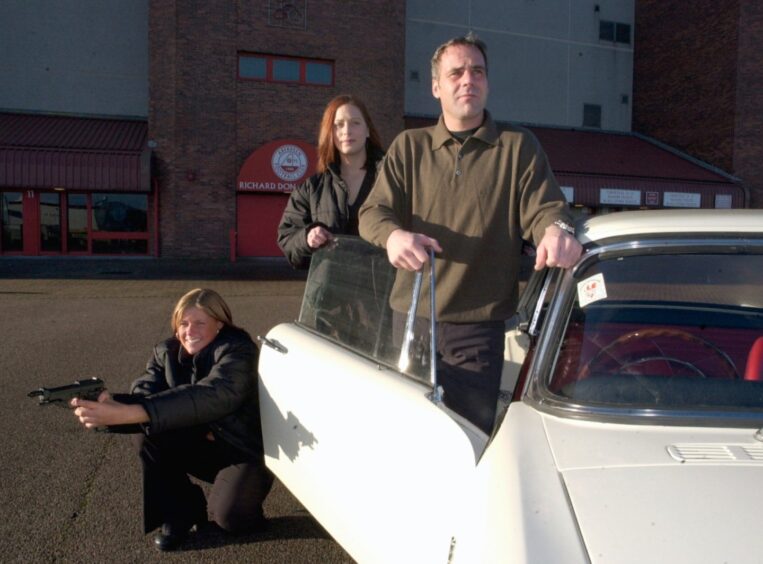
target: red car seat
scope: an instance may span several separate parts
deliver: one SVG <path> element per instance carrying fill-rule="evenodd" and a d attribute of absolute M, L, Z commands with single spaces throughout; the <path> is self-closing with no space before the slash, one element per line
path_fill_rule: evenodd
<path fill-rule="evenodd" d="M 763 335 L 755 340 L 748 354 L 747 362 L 745 370 L 744 379 L 754 381 L 763 381 Z"/>

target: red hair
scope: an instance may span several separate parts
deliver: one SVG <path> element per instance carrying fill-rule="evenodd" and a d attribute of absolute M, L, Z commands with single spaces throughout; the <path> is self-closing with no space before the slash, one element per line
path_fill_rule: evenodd
<path fill-rule="evenodd" d="M 366 143 L 366 166 L 368 165 L 372 151 L 376 150 L 383 152 L 379 136 L 366 107 L 359 99 L 350 95 L 339 95 L 332 99 L 325 108 L 321 122 L 318 138 L 318 156 L 316 170 L 321 175 L 330 165 L 339 161 L 339 153 L 334 144 L 333 135 L 334 120 L 337 111 L 342 105 L 351 104 L 359 109 L 369 130 L 369 136 Z"/>

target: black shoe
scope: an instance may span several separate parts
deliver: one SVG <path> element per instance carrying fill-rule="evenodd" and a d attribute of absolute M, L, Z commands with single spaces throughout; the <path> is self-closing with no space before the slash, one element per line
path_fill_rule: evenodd
<path fill-rule="evenodd" d="M 154 543 L 157 548 L 162 551 L 171 551 L 177 549 L 186 539 L 193 525 L 189 526 L 185 525 L 179 525 L 171 523 L 166 523 L 162 525 L 161 532 L 154 537 Z"/>

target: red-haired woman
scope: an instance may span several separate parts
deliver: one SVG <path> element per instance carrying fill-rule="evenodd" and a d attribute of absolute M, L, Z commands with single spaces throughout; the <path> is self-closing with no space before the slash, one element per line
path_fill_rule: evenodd
<path fill-rule="evenodd" d="M 324 111 L 319 134 L 317 173 L 293 191 L 285 209 L 278 230 L 278 245 L 294 268 L 307 268 L 313 251 L 331 240 L 333 234 L 358 235 L 358 211 L 370 191 L 376 176 L 377 164 L 384 154 L 377 131 L 364 104 L 358 98 L 348 95 L 340 95 L 330 101 Z"/>

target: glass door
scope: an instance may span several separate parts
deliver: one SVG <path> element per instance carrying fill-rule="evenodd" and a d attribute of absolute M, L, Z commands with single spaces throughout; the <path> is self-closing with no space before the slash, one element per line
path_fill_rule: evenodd
<path fill-rule="evenodd" d="M 67 249 L 69 253 L 86 253 L 89 251 L 88 240 L 88 235 L 87 194 L 67 194 Z"/>
<path fill-rule="evenodd" d="M 2 239 L 0 249 L 3 253 L 22 252 L 23 250 L 24 201 L 23 203 L 23 192 L 2 192 L 0 195 L 0 211 L 2 215 L 1 223 L 2 227 Z"/>
<path fill-rule="evenodd" d="M 60 253 L 62 249 L 61 203 L 61 198 L 59 193 L 51 193 L 43 192 L 39 194 L 39 201 L 40 251 L 43 253 Z"/>

